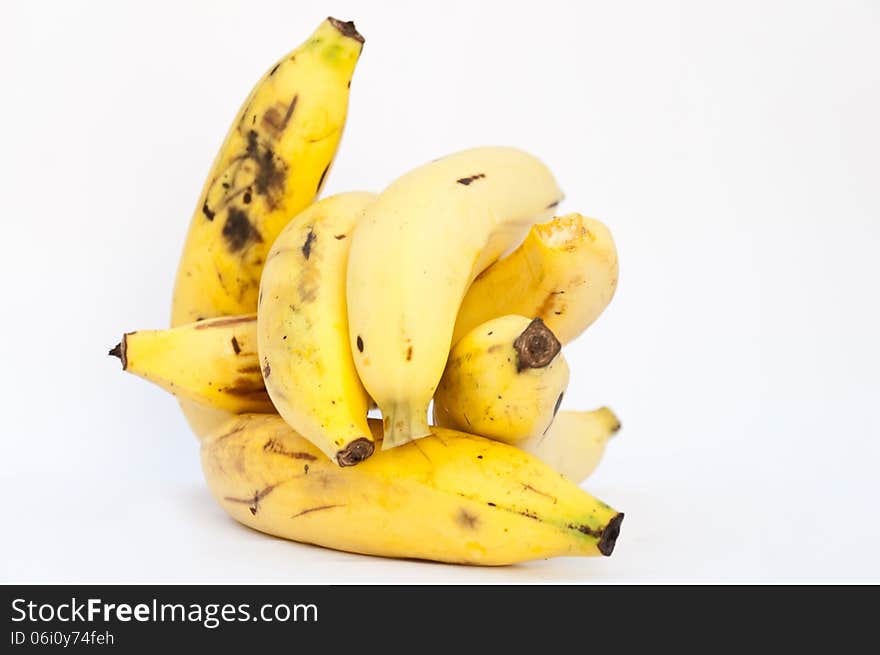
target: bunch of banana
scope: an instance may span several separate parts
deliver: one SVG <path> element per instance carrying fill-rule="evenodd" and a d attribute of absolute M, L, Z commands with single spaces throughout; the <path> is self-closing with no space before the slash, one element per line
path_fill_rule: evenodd
<path fill-rule="evenodd" d="M 561 347 L 586 329 L 610 302 L 617 284 L 617 254 L 607 227 L 577 214 L 552 217 L 563 196 L 548 168 L 534 156 L 510 147 L 477 148 L 448 155 L 406 173 L 380 193 L 349 192 L 316 201 L 336 153 L 345 120 L 350 82 L 364 42 L 352 23 L 328 18 L 303 44 L 277 62 L 257 83 L 233 122 L 200 195 L 184 247 L 174 291 L 171 328 L 128 332 L 111 351 L 127 370 L 175 394 L 201 445 L 202 465 L 211 493 L 234 519 L 269 534 L 357 553 L 492 565 L 563 555 L 611 555 L 624 516 L 577 486 L 595 469 L 619 422 L 611 410 L 559 411 L 570 373 Z M 368 409 L 377 405 L 383 420 L 368 419 Z M 433 399 L 433 427 L 427 420 Z"/>

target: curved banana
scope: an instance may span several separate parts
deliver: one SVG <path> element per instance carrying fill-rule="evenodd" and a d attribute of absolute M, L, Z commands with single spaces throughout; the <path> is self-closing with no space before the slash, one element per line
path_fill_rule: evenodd
<path fill-rule="evenodd" d="M 444 369 L 457 312 L 471 280 L 507 250 L 517 244 L 532 224 L 549 217 L 562 195 L 550 171 L 535 157 L 513 148 L 487 147 L 452 154 L 411 171 L 391 184 L 365 212 L 354 233 L 349 260 L 347 287 L 350 339 L 359 376 L 382 412 L 385 430 L 383 448 L 391 448 L 429 434 L 426 411 Z"/>
<path fill-rule="evenodd" d="M 347 113 L 349 84 L 364 41 L 351 24 L 328 17 L 301 46 L 284 56 L 259 80 L 239 112 L 213 164 L 190 225 L 178 271 L 173 300 L 172 322 L 174 326 L 221 315 L 235 315 L 256 311 L 260 275 L 269 247 L 291 217 L 310 204 L 319 192 L 337 150 Z"/>
<path fill-rule="evenodd" d="M 557 414 L 548 430 L 544 434 L 539 433 L 517 444 L 517 447 L 537 457 L 578 485 L 592 474 L 603 457 L 608 440 L 620 430 L 621 422 L 609 407 L 602 407 L 592 411 L 562 411 Z"/>
<path fill-rule="evenodd" d="M 156 384 L 179 398 L 205 406 L 234 413 L 263 412 L 275 412 L 274 408 L 263 384 L 257 352 L 257 342 L 253 315 L 210 319 L 165 330 L 146 330 L 127 333 L 109 354 L 120 358 L 124 370 Z"/>
<path fill-rule="evenodd" d="M 349 346 L 345 283 L 351 233 L 364 208 L 376 198 L 372 193 L 343 193 L 317 202 L 295 217 L 280 234 L 270 251 L 262 276 L 257 322 L 258 348 L 266 388 L 278 411 L 288 424 L 341 466 L 354 465 L 370 456 L 375 448 L 367 421 L 369 398 L 359 379 Z"/>
<path fill-rule="evenodd" d="M 611 555 L 624 515 L 594 498 L 532 456 L 512 446 L 436 427 L 431 437 L 375 455 L 355 467 L 341 468 L 329 461 L 314 445 L 291 429 L 279 416 L 243 415 L 232 419 L 201 443 L 202 465 L 210 490 L 221 506 L 236 520 L 252 528 L 284 538 L 357 553 L 485 565 L 501 565 L 545 557 Z M 381 438 L 381 425 L 371 420 L 377 441 Z"/>
<path fill-rule="evenodd" d="M 350 81 L 365 41 L 352 24 L 331 17 L 322 22 L 304 43 L 274 64 L 259 80 L 241 107 L 214 161 L 192 217 L 177 274 L 172 305 L 172 326 L 224 315 L 236 315 L 256 312 L 260 276 L 268 249 L 291 217 L 311 203 L 321 190 L 337 149 L 347 115 Z M 230 417 L 227 412 L 181 400 L 181 408 L 193 432 L 200 437 Z"/>
<path fill-rule="evenodd" d="M 503 314 L 514 314 L 541 318 L 563 344 L 568 343 L 592 324 L 610 302 L 615 292 L 618 279 L 618 260 L 615 245 L 608 228 L 597 220 L 576 214 L 569 214 L 540 225 L 535 225 L 518 248 L 488 268 L 474 280 L 460 307 L 452 338 L 453 345 L 478 325 Z"/>
<path fill-rule="evenodd" d="M 569 368 L 560 350 L 561 344 L 551 330 L 538 318 L 531 320 L 522 316 L 510 315 L 488 321 L 469 332 L 453 348 L 434 398 L 434 420 L 437 425 L 469 432 L 515 445 L 535 434 L 542 434 L 549 428 L 558 409 L 569 380 Z"/>

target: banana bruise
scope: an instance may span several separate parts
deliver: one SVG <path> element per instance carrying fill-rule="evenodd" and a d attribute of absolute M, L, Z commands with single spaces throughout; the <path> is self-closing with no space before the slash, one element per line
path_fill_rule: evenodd
<path fill-rule="evenodd" d="M 387 187 L 368 209 L 355 229 L 349 260 L 347 292 L 351 346 L 360 378 L 382 412 L 385 429 L 383 447 L 389 448 L 428 435 L 427 408 L 442 374 L 450 347 L 456 314 L 471 281 L 502 254 L 517 245 L 532 224 L 548 219 L 562 195 L 551 173 L 536 157 L 512 148 L 493 147 L 468 150 L 444 157 L 407 173 Z"/>
<path fill-rule="evenodd" d="M 549 428 L 558 409 L 569 380 L 569 367 L 561 352 L 561 343 L 540 318 L 531 320 L 523 316 L 509 315 L 490 320 L 474 329 L 459 341 L 450 353 L 448 362 L 434 398 L 434 421 L 436 425 L 465 431 L 511 444 L 517 444 L 536 434 L 542 434 Z"/>
<path fill-rule="evenodd" d="M 612 410 L 606 406 L 592 411 L 559 411 L 548 430 L 540 434 L 536 434 L 516 446 L 540 459 L 575 483 L 580 484 L 594 472 L 602 459 L 608 442 L 621 429 L 621 423 Z"/>
<path fill-rule="evenodd" d="M 374 449 L 373 437 L 367 423 L 369 398 L 358 377 L 349 344 L 345 286 L 347 261 L 352 231 L 364 208 L 376 198 L 374 193 L 352 192 L 329 197 L 310 206 L 290 222 L 276 240 L 269 254 L 262 277 L 257 318 L 257 339 L 260 361 L 266 388 L 278 411 L 285 421 L 340 466 L 352 466 L 369 457 Z"/>
<path fill-rule="evenodd" d="M 212 495 L 234 519 L 252 528 L 283 538 L 356 553 L 483 565 L 501 565 L 548 557 L 610 555 L 617 540 L 623 515 L 579 488 L 536 458 L 512 446 L 436 427 L 428 438 L 377 454 L 355 467 L 340 468 L 326 458 L 320 450 L 289 427 L 278 415 L 244 415 L 235 417 L 201 442 L 202 466 Z M 381 440 L 381 424 L 371 421 L 375 439 Z"/>
<path fill-rule="evenodd" d="M 255 315 L 247 315 L 236 317 L 224 317 L 196 322 L 165 330 L 146 330 L 126 333 L 118 344 L 108 353 L 119 358 L 125 371 L 154 383 L 182 400 L 230 413 L 273 412 L 274 408 L 264 386 L 258 357 L 256 333 L 253 328 Z"/>
<path fill-rule="evenodd" d="M 477 326 L 500 315 L 513 314 L 541 318 L 563 344 L 569 343 L 594 322 L 611 301 L 616 289 L 618 278 L 618 259 L 615 244 L 607 227 L 598 220 L 573 213 L 533 227 L 517 249 L 488 268 L 474 280 L 459 309 L 452 339 L 453 345 Z"/>

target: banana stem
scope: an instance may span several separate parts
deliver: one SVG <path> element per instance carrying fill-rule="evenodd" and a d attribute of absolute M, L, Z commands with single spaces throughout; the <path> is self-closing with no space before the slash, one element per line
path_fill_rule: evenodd
<path fill-rule="evenodd" d="M 432 434 L 427 422 L 427 406 L 416 408 L 403 404 L 391 406 L 387 411 L 382 407 L 384 433 L 382 450 L 387 450 Z"/>

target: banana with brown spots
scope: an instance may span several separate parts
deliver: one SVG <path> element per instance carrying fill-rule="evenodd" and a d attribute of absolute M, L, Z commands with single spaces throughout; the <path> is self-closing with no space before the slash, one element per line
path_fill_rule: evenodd
<path fill-rule="evenodd" d="M 504 314 L 513 314 L 541 318 L 563 344 L 570 342 L 594 322 L 611 301 L 618 283 L 618 260 L 616 248 L 609 229 L 598 220 L 573 213 L 533 227 L 521 245 L 509 255 L 499 260 L 475 279 L 459 309 L 452 340 L 453 345 L 478 325 Z"/>
<path fill-rule="evenodd" d="M 563 195 L 551 173 L 536 157 L 515 148 L 483 147 L 448 155 L 409 172 L 390 184 L 368 208 L 355 230 L 349 260 L 347 289 L 350 341 L 360 379 L 382 412 L 385 428 L 383 448 L 391 448 L 430 433 L 427 422 L 428 406 L 442 374 L 447 359 L 458 309 L 473 279 L 509 249 L 515 247 L 534 223 L 548 219 Z"/>
<path fill-rule="evenodd" d="M 152 382 L 181 399 L 226 412 L 238 413 L 275 411 L 263 383 L 258 356 L 254 314 L 245 316 L 210 319 L 163 330 L 142 330 L 125 334 L 120 342 L 108 353 L 119 358 L 124 370 Z"/>
<path fill-rule="evenodd" d="M 265 385 L 278 411 L 286 422 L 340 466 L 352 466 L 369 457 L 375 448 L 367 421 L 369 398 L 358 376 L 349 344 L 346 302 L 346 268 L 352 232 L 361 213 L 376 198 L 372 193 L 352 192 L 326 198 L 312 205 L 293 219 L 277 238 L 268 256 L 261 283 L 257 323 L 257 344 Z"/>
<path fill-rule="evenodd" d="M 202 465 L 210 490 L 221 506 L 236 520 L 252 528 L 284 538 L 356 553 L 484 565 L 501 565 L 547 557 L 611 555 L 624 515 L 593 497 L 536 458 L 512 446 L 442 428 L 433 428 L 430 437 L 376 454 L 355 467 L 340 468 L 277 416 L 244 415 L 232 419 L 201 442 Z M 381 440 L 381 424 L 371 420 L 375 440 Z"/>
<path fill-rule="evenodd" d="M 335 156 L 347 116 L 350 82 L 365 41 L 352 24 L 331 17 L 322 22 L 306 41 L 272 65 L 253 88 L 240 109 L 214 161 L 194 211 L 179 264 L 173 297 L 171 325 L 176 326 L 209 318 L 256 312 L 259 282 L 266 255 L 273 242 L 290 218 L 310 204 L 319 194 Z M 199 437 L 229 417 L 227 413 L 182 399 L 181 407 L 193 431 Z"/>

